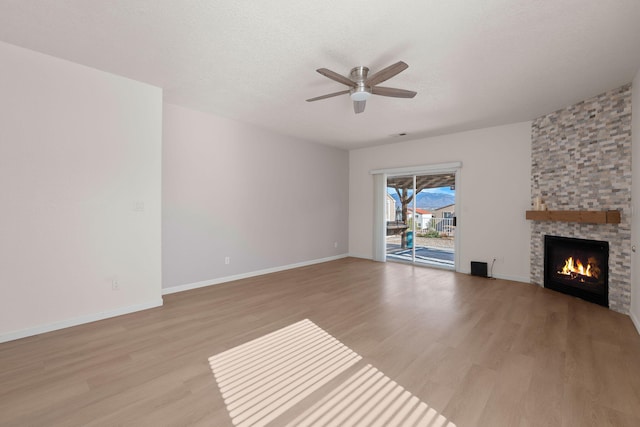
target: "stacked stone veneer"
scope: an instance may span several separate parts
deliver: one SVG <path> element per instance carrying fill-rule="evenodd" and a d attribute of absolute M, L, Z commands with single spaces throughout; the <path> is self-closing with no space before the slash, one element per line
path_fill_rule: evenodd
<path fill-rule="evenodd" d="M 532 221 L 531 264 L 531 282 L 541 285 L 544 280 L 544 235 L 551 235 L 608 241 L 610 246 L 609 263 L 609 304 L 611 309 L 625 314 L 629 312 L 631 285 L 631 229 L 630 220 L 631 198 L 631 85 L 629 84 L 534 120 L 532 124 L 532 198 L 541 195 L 549 210 L 621 210 L 621 224 L 586 224 L 559 222 Z"/>

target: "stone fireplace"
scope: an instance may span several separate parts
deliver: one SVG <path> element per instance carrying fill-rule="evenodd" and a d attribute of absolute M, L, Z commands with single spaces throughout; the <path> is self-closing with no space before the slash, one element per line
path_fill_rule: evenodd
<path fill-rule="evenodd" d="M 621 214 L 620 224 L 598 224 L 556 221 L 531 221 L 531 282 L 545 286 L 545 236 L 555 236 L 563 238 L 596 240 L 608 244 L 608 287 L 607 291 L 608 306 L 613 310 L 627 314 L 630 307 L 631 277 L 631 229 L 630 220 L 631 198 L 631 85 L 629 84 L 538 118 L 532 122 L 532 167 L 531 198 L 541 196 L 549 210 L 580 211 L 618 210 Z M 580 260 L 583 264 L 589 260 Z"/>

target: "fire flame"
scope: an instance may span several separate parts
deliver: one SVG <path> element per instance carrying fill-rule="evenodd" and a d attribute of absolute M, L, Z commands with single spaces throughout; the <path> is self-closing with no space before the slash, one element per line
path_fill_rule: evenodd
<path fill-rule="evenodd" d="M 573 257 L 569 257 L 565 262 L 565 265 L 560 273 L 566 275 L 571 275 L 572 273 L 576 273 L 584 276 L 598 278 L 599 268 L 592 269 L 591 262 L 587 263 L 586 268 L 578 258 L 574 261 Z"/>

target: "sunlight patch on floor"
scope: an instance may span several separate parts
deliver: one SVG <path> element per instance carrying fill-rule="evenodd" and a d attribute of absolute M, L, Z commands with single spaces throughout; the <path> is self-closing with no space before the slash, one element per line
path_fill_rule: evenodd
<path fill-rule="evenodd" d="M 363 358 L 309 320 L 306 319 L 289 326 L 209 358 L 210 365 L 233 423 L 236 427 L 265 426 L 279 417 Z M 366 366 L 328 392 L 319 400 L 286 426 L 406 426 L 455 427 L 453 423 L 370 365 Z"/>
<path fill-rule="evenodd" d="M 394 426 L 455 427 L 455 424 L 449 421 L 443 416 L 370 365 L 367 365 L 343 383 L 323 399 L 314 405 L 286 427 L 339 426 L 359 426 L 363 427 L 386 426 Z"/>
<path fill-rule="evenodd" d="M 238 427 L 265 425 L 292 407 L 297 403 L 361 359 L 361 357 L 310 321 L 306 319 L 292 325 L 209 358 L 209 362 L 234 425 Z"/>

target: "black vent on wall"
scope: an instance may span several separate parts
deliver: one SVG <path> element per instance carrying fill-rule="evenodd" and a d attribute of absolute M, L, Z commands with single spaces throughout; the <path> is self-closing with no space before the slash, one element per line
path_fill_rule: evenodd
<path fill-rule="evenodd" d="M 488 264 L 485 262 L 481 262 L 471 261 L 471 275 L 484 277 L 488 277 L 487 273 L 488 271 Z"/>

